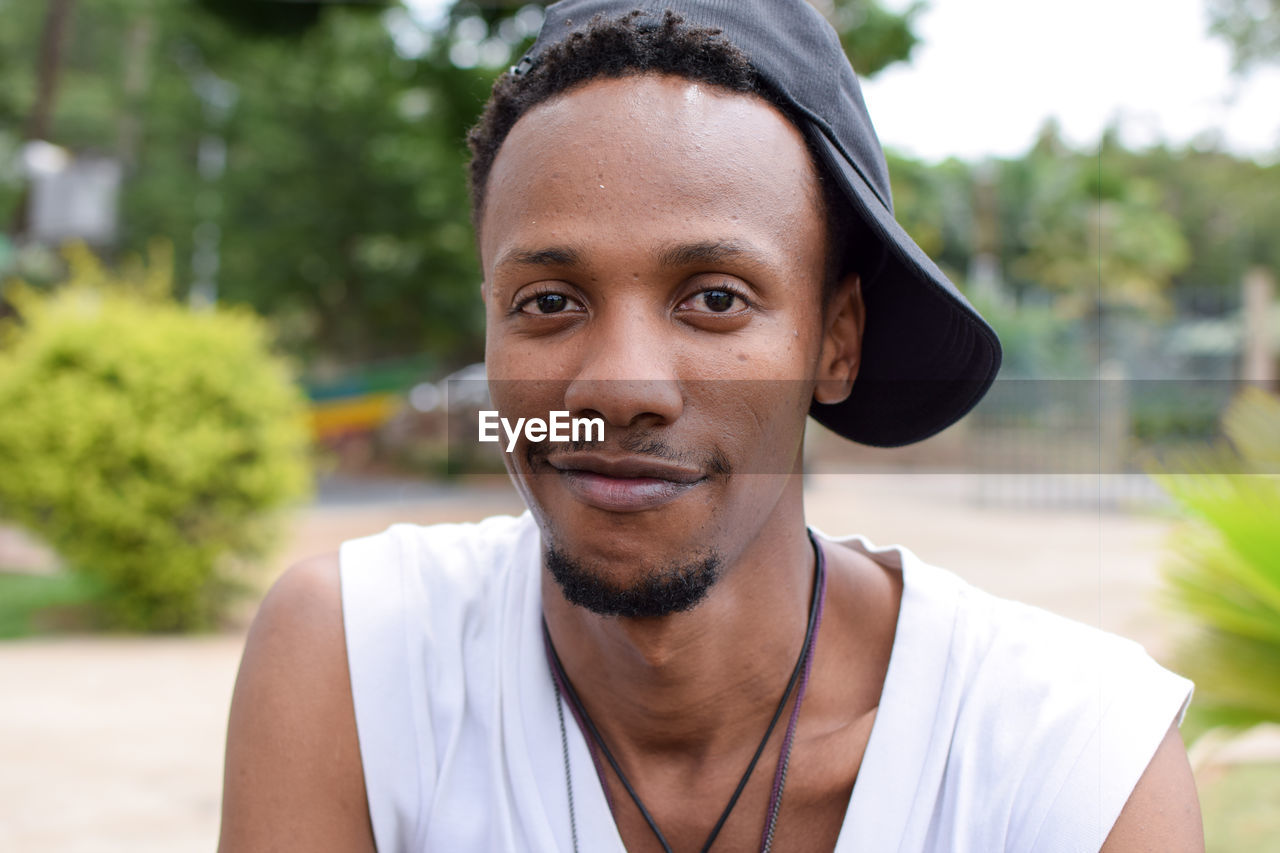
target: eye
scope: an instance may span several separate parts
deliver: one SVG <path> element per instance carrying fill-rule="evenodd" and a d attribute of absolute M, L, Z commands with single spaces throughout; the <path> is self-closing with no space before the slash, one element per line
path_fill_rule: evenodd
<path fill-rule="evenodd" d="M 564 294 L 553 291 L 542 291 L 530 295 L 523 299 L 517 304 L 516 309 L 519 313 L 534 316 L 544 316 L 565 313 L 575 313 L 582 310 L 582 306 L 577 302 Z"/>
<path fill-rule="evenodd" d="M 696 296 L 708 310 L 718 313 L 724 313 L 733 308 L 738 299 L 736 295 L 728 291 L 720 290 L 708 290 Z"/>
<path fill-rule="evenodd" d="M 746 299 L 736 291 L 727 287 L 713 287 L 698 292 L 681 303 L 679 309 L 701 314 L 736 314 L 749 307 Z"/>

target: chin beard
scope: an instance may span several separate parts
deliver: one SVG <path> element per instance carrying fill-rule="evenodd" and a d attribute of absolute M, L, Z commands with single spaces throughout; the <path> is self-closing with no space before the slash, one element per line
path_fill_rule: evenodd
<path fill-rule="evenodd" d="M 713 584 L 719 579 L 723 560 L 714 550 L 705 556 L 683 563 L 673 563 L 658 571 L 646 575 L 628 587 L 616 586 L 578 561 L 553 546 L 546 551 L 545 564 L 568 601 L 600 615 L 634 618 L 657 617 L 689 610 L 704 600 Z"/>

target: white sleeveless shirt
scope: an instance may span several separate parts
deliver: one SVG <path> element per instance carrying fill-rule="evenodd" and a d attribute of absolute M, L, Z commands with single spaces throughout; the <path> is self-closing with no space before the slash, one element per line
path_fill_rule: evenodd
<path fill-rule="evenodd" d="M 1139 645 L 1025 605 L 991 597 L 900 547 L 877 549 L 859 536 L 835 541 L 817 533 L 825 548 L 848 547 L 903 575 L 903 598 L 879 709 L 835 850 L 839 853 L 1096 853 L 1171 723 L 1182 718 L 1192 683 L 1157 666 Z M 498 853 L 572 850 L 565 768 L 553 685 L 541 637 L 540 548 L 538 527 L 528 513 L 518 518 L 496 517 L 474 525 L 394 526 L 384 533 L 344 543 L 341 549 L 342 602 L 359 745 L 377 850 Z M 624 850 L 581 731 L 565 711 L 579 848 L 584 853 L 619 853 Z"/>

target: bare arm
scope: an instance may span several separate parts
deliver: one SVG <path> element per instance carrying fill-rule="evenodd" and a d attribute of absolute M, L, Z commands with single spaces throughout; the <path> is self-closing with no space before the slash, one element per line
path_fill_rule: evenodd
<path fill-rule="evenodd" d="M 1195 784 L 1182 740 L 1175 724 L 1170 728 L 1120 814 L 1100 853 L 1202 853 L 1205 849 L 1201 815 Z"/>
<path fill-rule="evenodd" d="M 356 731 L 342 618 L 337 555 L 300 562 L 284 574 L 266 597 L 250 630 L 232 701 L 225 766 L 220 853 L 247 851 L 305 851 L 309 853 L 374 851 Z"/>

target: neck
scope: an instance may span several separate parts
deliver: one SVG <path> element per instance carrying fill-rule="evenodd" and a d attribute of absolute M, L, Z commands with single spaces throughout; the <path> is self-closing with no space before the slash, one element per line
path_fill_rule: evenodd
<path fill-rule="evenodd" d="M 813 591 L 814 558 L 798 503 L 794 512 L 777 514 L 725 569 L 705 600 L 690 611 L 654 618 L 634 619 L 600 616 L 568 603 L 546 570 L 542 575 L 544 614 L 563 667 L 598 729 L 620 759 L 665 756 L 693 762 L 710 761 L 756 741 L 777 705 L 801 650 Z"/>

